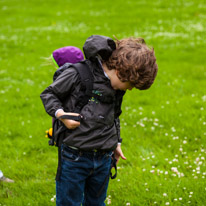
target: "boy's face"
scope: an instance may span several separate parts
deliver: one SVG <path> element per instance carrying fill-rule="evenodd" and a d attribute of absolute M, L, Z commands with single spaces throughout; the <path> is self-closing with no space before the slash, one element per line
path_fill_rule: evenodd
<path fill-rule="evenodd" d="M 117 73 L 116 71 L 114 76 L 113 74 L 111 78 L 110 77 L 111 85 L 112 86 L 114 90 L 122 90 L 126 91 L 127 89 L 130 90 L 131 90 L 135 87 L 129 82 L 123 82 L 118 78 Z"/>

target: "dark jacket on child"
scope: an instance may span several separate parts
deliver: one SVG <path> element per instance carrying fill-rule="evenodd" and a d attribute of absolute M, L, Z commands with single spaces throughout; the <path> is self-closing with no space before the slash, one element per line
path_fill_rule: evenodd
<path fill-rule="evenodd" d="M 103 96 L 110 97 L 114 99 L 114 101 L 110 103 L 105 103 L 98 100 L 92 97 L 87 104 L 83 107 L 80 113 L 83 117 L 80 123 L 80 126 L 72 130 L 66 130 L 64 134 L 65 137 L 63 141 L 66 145 L 78 148 L 78 149 L 83 150 L 90 151 L 95 149 L 100 150 L 113 151 L 116 147 L 118 142 L 121 142 L 120 133 L 120 127 L 119 116 L 121 113 L 121 104 L 123 96 L 125 92 L 124 91 L 114 90 L 111 86 L 110 80 L 105 76 L 103 69 L 101 65 L 98 61 L 91 61 L 87 60 L 87 64 L 91 70 L 94 78 L 93 87 L 93 92 L 98 95 Z M 66 112 L 73 112 L 75 108 L 76 103 L 81 86 L 81 81 L 80 77 L 78 73 L 73 67 L 65 70 L 49 87 L 44 90 L 40 96 L 41 98 L 47 113 L 53 117 L 55 117 L 55 113 L 58 109 L 62 109 Z"/>

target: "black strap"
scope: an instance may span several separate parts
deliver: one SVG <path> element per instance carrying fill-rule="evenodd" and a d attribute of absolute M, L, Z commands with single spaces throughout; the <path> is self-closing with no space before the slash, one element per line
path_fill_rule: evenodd
<path fill-rule="evenodd" d="M 83 90 L 85 90 L 85 93 L 86 95 L 91 94 L 93 87 L 93 75 L 90 68 L 89 67 L 86 62 L 87 61 L 82 61 L 84 62 L 80 62 L 72 65 L 72 67 L 74 67 L 78 72 L 80 76 L 82 84 Z"/>
<path fill-rule="evenodd" d="M 63 115 L 57 118 L 60 119 L 68 119 L 76 121 L 79 121 L 80 122 L 82 118 L 82 116 L 80 115 L 76 116 L 72 115 Z"/>
<path fill-rule="evenodd" d="M 61 173 L 61 147 L 58 147 L 58 166 L 55 180 L 58 181 L 59 181 Z"/>
<path fill-rule="evenodd" d="M 87 104 L 92 95 L 93 85 L 93 80 L 94 82 L 93 75 L 89 66 L 86 62 L 87 61 L 83 61 L 72 65 L 77 71 L 79 73 L 81 80 L 81 89 L 78 96 L 77 102 L 75 106 L 74 112 L 79 113 L 80 113 L 81 109 Z"/>
<path fill-rule="evenodd" d="M 112 162 L 110 171 L 110 175 L 111 179 L 115 179 L 117 175 L 117 163 L 116 165 L 117 161 L 115 158 L 114 153 L 112 156 Z M 115 172 L 114 176 L 113 174 L 112 176 L 112 171 L 111 171 L 114 166 Z"/>
<path fill-rule="evenodd" d="M 117 164 L 116 166 L 117 160 L 115 158 L 114 153 L 112 156 L 112 160 L 110 168 L 110 172 L 109 173 L 106 177 L 103 183 L 103 184 L 100 189 L 98 193 L 97 192 L 97 197 L 99 197 L 103 191 L 110 176 L 112 178 L 110 179 L 115 179 L 117 175 Z M 111 171 L 114 166 L 115 170 L 115 174 L 113 175 L 112 176 L 112 171 Z"/>

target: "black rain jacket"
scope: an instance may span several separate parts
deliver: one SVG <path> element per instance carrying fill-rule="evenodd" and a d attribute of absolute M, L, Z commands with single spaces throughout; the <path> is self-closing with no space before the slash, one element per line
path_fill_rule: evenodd
<path fill-rule="evenodd" d="M 115 101 L 110 104 L 101 102 L 93 98 L 90 99 L 88 103 L 82 108 L 81 113 L 83 117 L 80 123 L 80 126 L 72 130 L 68 129 L 64 134 L 64 138 L 63 143 L 80 149 L 89 151 L 94 149 L 101 150 L 105 150 L 110 151 L 115 149 L 118 142 L 121 142 L 120 133 L 120 125 L 119 116 L 121 113 L 121 104 L 123 96 L 125 92 L 124 91 L 114 90 L 111 86 L 110 80 L 105 76 L 102 67 L 98 61 L 94 62 L 87 60 L 87 64 L 88 64 L 94 76 L 93 91 L 99 95 L 108 96 L 114 97 Z M 62 109 L 66 112 L 73 112 L 75 107 L 75 106 L 81 86 L 81 81 L 80 77 L 78 73 L 74 68 L 70 67 L 70 68 L 65 70 L 51 85 L 42 92 L 40 96 L 45 108 L 46 112 L 53 117 L 55 117 L 55 113 L 58 109 Z"/>

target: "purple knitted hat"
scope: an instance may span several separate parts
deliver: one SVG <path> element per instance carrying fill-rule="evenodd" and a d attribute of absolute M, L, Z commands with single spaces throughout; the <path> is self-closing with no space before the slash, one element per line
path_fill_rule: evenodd
<path fill-rule="evenodd" d="M 79 48 L 71 46 L 67 46 L 65 47 L 60 48 L 56 50 L 52 53 L 52 55 L 53 59 L 58 66 L 59 67 L 60 67 L 66 63 L 76 63 L 80 61 L 84 60 L 84 56 L 82 52 Z"/>

